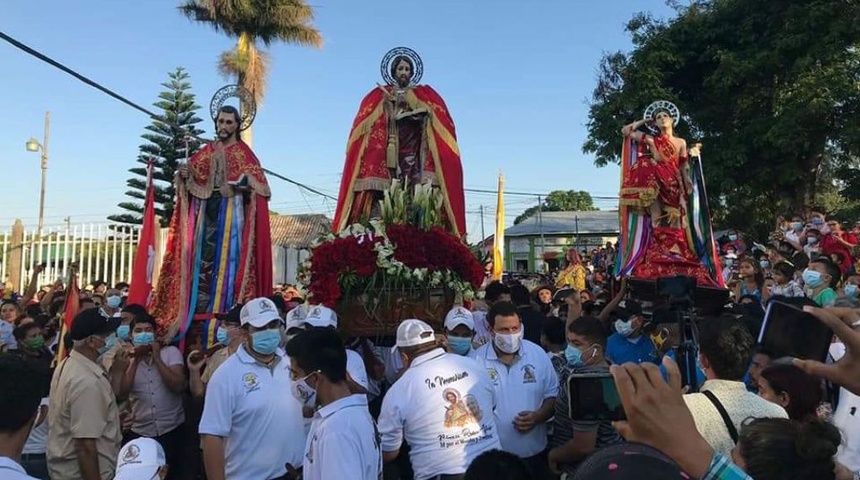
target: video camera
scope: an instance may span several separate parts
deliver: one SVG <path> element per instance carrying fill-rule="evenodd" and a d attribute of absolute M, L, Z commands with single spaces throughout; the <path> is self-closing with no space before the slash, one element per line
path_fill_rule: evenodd
<path fill-rule="evenodd" d="M 695 298 L 697 282 L 694 277 L 680 276 L 658 278 L 656 284 L 658 297 L 664 299 L 668 308 L 668 315 L 674 318 L 678 323 L 680 336 L 678 345 L 674 348 L 677 361 L 681 373 L 682 385 L 689 387 L 688 392 L 694 392 L 698 389 L 697 380 L 698 330 L 695 319 Z"/>

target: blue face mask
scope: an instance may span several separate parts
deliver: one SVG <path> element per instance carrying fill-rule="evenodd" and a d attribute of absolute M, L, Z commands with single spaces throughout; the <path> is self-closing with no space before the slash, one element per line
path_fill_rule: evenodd
<path fill-rule="evenodd" d="M 118 339 L 125 341 L 128 340 L 130 332 L 130 328 L 129 324 L 119 325 L 116 331 L 116 336 L 117 334 Z"/>
<path fill-rule="evenodd" d="M 281 338 L 279 329 L 275 328 L 276 329 L 269 329 L 252 333 L 251 336 L 251 344 L 254 351 L 262 355 L 269 355 L 274 353 L 278 348 Z"/>
<path fill-rule="evenodd" d="M 632 324 L 632 320 L 624 321 L 619 319 L 615 323 L 615 328 L 617 333 L 624 337 L 629 337 L 633 333 L 635 329 L 634 329 Z"/>
<path fill-rule="evenodd" d="M 117 341 L 117 337 L 115 334 L 111 334 L 110 336 L 104 339 L 105 345 L 98 349 L 98 353 L 99 357 L 103 356 L 106 352 L 110 350 L 116 345 Z"/>
<path fill-rule="evenodd" d="M 824 223 L 824 222 L 823 218 L 819 217 L 813 217 L 811 221 L 812 224 L 817 225 L 823 225 Z"/>
<path fill-rule="evenodd" d="M 795 231 L 801 231 L 803 228 L 803 223 L 801 222 L 792 222 L 791 224 L 791 228 Z"/>
<path fill-rule="evenodd" d="M 155 340 L 155 336 L 153 332 L 139 332 L 132 335 L 132 342 L 135 346 L 144 345 L 152 344 Z"/>
<path fill-rule="evenodd" d="M 224 326 L 219 326 L 216 331 L 216 339 L 220 344 L 225 345 L 229 344 L 229 339 L 227 334 L 227 330 Z"/>
<path fill-rule="evenodd" d="M 807 287 L 814 288 L 820 287 L 823 283 L 822 274 L 814 270 L 807 269 L 803 272 L 802 276 L 804 283 Z"/>
<path fill-rule="evenodd" d="M 738 237 L 736 234 L 730 234 L 728 237 L 731 242 L 733 242 L 737 241 Z"/>
<path fill-rule="evenodd" d="M 575 368 L 584 366 L 586 364 L 582 359 L 582 352 L 578 348 L 568 344 L 564 352 L 565 358 L 567 362 L 568 366 Z"/>
<path fill-rule="evenodd" d="M 761 260 L 760 263 L 761 268 L 766 269 L 770 267 L 770 262 L 766 260 Z"/>
<path fill-rule="evenodd" d="M 468 337 L 448 336 L 448 342 L 452 352 L 462 356 L 468 354 L 471 349 L 472 345 L 472 340 Z"/>
<path fill-rule="evenodd" d="M 808 245 L 812 245 L 818 242 L 818 241 L 817 237 L 807 237 L 807 243 Z"/>
<path fill-rule="evenodd" d="M 122 299 L 120 296 L 110 296 L 106 298 L 106 305 L 111 308 L 114 309 L 118 308 L 121 305 Z"/>
<path fill-rule="evenodd" d="M 853 297 L 857 297 L 858 293 L 858 286 L 853 284 L 846 284 L 844 287 L 844 292 L 846 296 Z"/>

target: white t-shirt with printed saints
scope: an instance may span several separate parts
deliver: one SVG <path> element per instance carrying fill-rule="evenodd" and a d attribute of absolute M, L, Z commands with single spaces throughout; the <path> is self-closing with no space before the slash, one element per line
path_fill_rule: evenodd
<path fill-rule="evenodd" d="M 301 405 L 292 395 L 290 387 L 289 360 L 278 351 L 274 365 L 270 368 L 257 361 L 242 346 L 215 371 L 207 386 L 206 399 L 199 429 L 200 435 L 211 435 L 225 438 L 225 466 L 226 478 L 230 480 L 255 480 L 276 478 L 285 475 L 287 463 L 297 468 L 302 464 L 306 443 Z"/>
<path fill-rule="evenodd" d="M 500 361 L 492 343 L 486 344 L 475 351 L 472 357 L 485 368 L 495 389 L 497 402 L 495 413 L 496 423 L 502 449 L 523 458 L 531 457 L 543 451 L 547 445 L 547 424 L 543 423 L 524 433 L 517 430 L 513 424 L 514 418 L 521 412 L 533 412 L 538 410 L 546 399 L 558 397 L 559 380 L 549 357 L 541 347 L 527 340 L 523 340 L 515 361 L 510 367 Z"/>
<path fill-rule="evenodd" d="M 393 385 L 384 397 L 379 418 L 379 427 L 383 452 L 399 451 L 404 440 L 411 446 L 410 457 L 416 480 L 423 480 L 444 474 L 462 474 L 477 456 L 486 451 L 500 448 L 493 412 L 496 400 L 495 393 L 486 371 L 473 359 L 453 354 L 447 354 L 441 349 L 435 349 L 413 360 L 411 365 Z"/>
<path fill-rule="evenodd" d="M 376 426 L 368 410 L 366 401 L 362 395 L 351 395 L 316 410 L 307 443 L 303 464 L 303 480 L 352 479 L 350 480 L 379 480 L 382 466 L 382 458 Z"/>

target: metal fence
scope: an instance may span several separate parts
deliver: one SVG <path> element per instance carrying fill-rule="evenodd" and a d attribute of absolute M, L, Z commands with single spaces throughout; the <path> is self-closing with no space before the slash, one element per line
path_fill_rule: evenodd
<path fill-rule="evenodd" d="M 27 230 L 19 223 L 10 230 L 0 233 L 0 246 L 2 250 L 0 261 L 0 276 L 8 285 L 20 292 L 24 290 L 36 266 L 44 263 L 45 267 L 38 280 L 39 286 L 51 284 L 61 277 L 65 278 L 71 265 L 77 261 L 79 268 L 79 280 L 81 288 L 99 279 L 111 286 L 123 281 L 129 282 L 140 233 L 140 227 L 117 224 L 81 224 L 58 227 L 46 227 L 40 238 L 35 229 Z M 161 236 L 166 235 L 166 230 L 161 230 Z"/>

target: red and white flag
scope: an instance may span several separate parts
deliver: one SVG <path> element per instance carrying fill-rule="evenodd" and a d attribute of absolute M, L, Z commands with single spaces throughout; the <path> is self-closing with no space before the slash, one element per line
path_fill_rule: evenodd
<path fill-rule="evenodd" d="M 147 167 L 148 175 L 142 227 L 132 270 L 132 278 L 130 283 L 127 304 L 139 304 L 148 308 L 152 298 L 154 265 L 156 256 L 156 223 L 154 201 L 153 165 L 150 160 Z"/>

